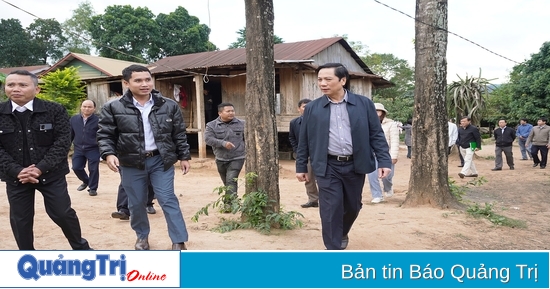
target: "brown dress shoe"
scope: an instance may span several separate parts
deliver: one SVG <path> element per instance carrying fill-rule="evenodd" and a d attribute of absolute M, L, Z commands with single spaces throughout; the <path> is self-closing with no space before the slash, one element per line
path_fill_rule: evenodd
<path fill-rule="evenodd" d="M 149 246 L 148 239 L 147 237 L 142 239 L 138 238 L 136 241 L 135 246 L 135 250 L 149 250 Z"/>
<path fill-rule="evenodd" d="M 187 250 L 185 243 L 173 243 L 172 246 L 172 250 Z"/>

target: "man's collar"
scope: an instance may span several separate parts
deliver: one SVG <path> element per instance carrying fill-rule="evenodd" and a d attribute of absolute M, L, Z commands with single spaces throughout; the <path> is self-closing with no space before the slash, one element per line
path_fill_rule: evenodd
<path fill-rule="evenodd" d="M 33 106 L 34 98 L 28 102 L 24 105 L 22 106 L 31 111 L 33 111 Z M 12 112 L 13 112 L 19 107 L 20 107 L 19 105 L 12 101 L 11 100 L 12 108 Z"/>

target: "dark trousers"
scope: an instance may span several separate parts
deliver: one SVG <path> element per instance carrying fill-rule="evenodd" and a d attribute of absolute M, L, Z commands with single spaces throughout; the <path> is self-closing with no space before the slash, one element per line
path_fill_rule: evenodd
<path fill-rule="evenodd" d="M 68 192 L 66 179 L 63 177 L 56 180 L 52 180 L 46 184 L 14 184 L 7 181 L 6 188 L 10 209 L 10 223 L 17 245 L 20 250 L 35 250 L 33 243 L 34 239 L 33 229 L 35 209 L 35 196 L 36 190 L 40 191 L 43 196 L 46 212 L 53 222 L 59 225 L 73 250 L 86 250 L 90 249 L 88 242 L 81 235 L 81 229 L 79 221 L 75 211 L 71 206 L 71 201 Z M 48 249 L 56 249 L 54 248 L 45 248 Z"/>
<path fill-rule="evenodd" d="M 345 162 L 340 162 L 334 159 L 328 159 L 326 172 L 325 176 L 317 176 L 317 183 L 319 191 L 319 206 L 322 225 L 322 234 L 325 247 L 329 250 L 341 250 L 342 237 L 348 234 L 362 207 L 362 192 L 365 181 L 365 174 L 355 174 L 354 169 L 353 161 Z"/>
<path fill-rule="evenodd" d="M 99 178 L 99 171 L 100 155 L 99 150 L 97 147 L 96 149 L 84 150 L 75 150 L 72 159 L 72 168 L 75 174 L 83 183 L 88 184 L 89 190 L 97 190 L 98 186 Z M 86 172 L 84 168 L 85 168 L 86 162 L 88 162 L 88 166 L 89 176 Z"/>
<path fill-rule="evenodd" d="M 535 165 L 540 163 L 540 167 L 544 167 L 547 165 L 548 149 L 545 145 L 540 146 L 538 145 L 532 145 L 531 148 L 531 154 Z M 538 153 L 540 150 L 541 156 L 540 160 L 538 154 Z"/>
<path fill-rule="evenodd" d="M 238 189 L 237 179 L 241 171 L 245 161 L 245 159 L 240 159 L 236 160 L 228 161 L 216 160 L 218 172 L 221 178 L 223 183 L 227 188 L 226 195 L 237 195 Z"/>
<path fill-rule="evenodd" d="M 117 210 L 126 213 L 127 215 L 131 215 L 130 214 L 128 206 L 128 197 L 121 182 L 119 185 L 117 197 Z M 147 206 L 153 206 L 153 201 L 155 197 L 154 191 L 150 182 L 149 180 L 148 185 L 148 195 Z"/>

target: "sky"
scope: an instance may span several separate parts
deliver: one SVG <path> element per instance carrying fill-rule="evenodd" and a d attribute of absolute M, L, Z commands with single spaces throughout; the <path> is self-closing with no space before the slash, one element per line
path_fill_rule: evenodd
<path fill-rule="evenodd" d="M 504 83 L 508 81 L 509 73 L 515 65 L 530 58 L 532 54 L 539 52 L 544 42 L 550 41 L 550 0 L 448 0 L 448 30 L 477 44 L 471 43 L 449 33 L 447 49 L 448 81 L 458 80 L 458 76 L 479 76 L 481 68 L 481 76 L 495 83 Z M 273 0 L 275 17 L 274 32 L 286 43 L 347 35 L 349 41 L 360 42 L 368 47 L 369 53 L 390 53 L 399 58 L 407 60 L 410 65 L 414 67 L 414 45 L 415 25 L 414 20 L 373 0 L 341 0 L 337 1 L 317 0 Z M 92 0 L 92 5 L 98 14 L 103 13 L 106 7 L 112 5 L 130 5 L 134 7 L 148 7 L 154 14 L 174 12 L 178 5 L 186 8 L 190 15 L 198 17 L 201 23 L 208 25 L 211 29 L 210 39 L 219 49 L 225 49 L 238 38 L 237 31 L 245 27 L 245 13 L 244 0 L 131 0 Z M 17 18 L 25 28 L 34 21 L 35 17 L 8 4 L 10 3 L 41 18 L 54 18 L 60 22 L 67 20 L 82 1 L 72 0 L 0 0 L 0 19 Z M 414 17 L 416 0 L 378 0 L 383 3 Z M 498 56 L 476 45 L 476 44 L 505 57 Z"/>

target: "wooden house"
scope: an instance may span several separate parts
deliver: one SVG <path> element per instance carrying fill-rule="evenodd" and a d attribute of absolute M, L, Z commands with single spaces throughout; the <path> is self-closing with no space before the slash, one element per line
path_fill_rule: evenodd
<path fill-rule="evenodd" d="M 214 97 L 213 111 L 217 117 L 216 105 L 222 102 L 232 103 L 235 107 L 236 117 L 246 119 L 245 101 L 246 81 L 246 52 L 244 48 L 226 50 L 198 53 L 167 57 L 149 65 L 155 80 L 156 89 L 166 96 L 178 100 L 182 108 L 189 135 L 196 134 L 197 147 L 200 159 L 206 157 L 206 146 L 204 142 L 204 130 L 206 122 L 204 107 L 204 89 Z M 391 86 L 390 82 L 373 73 L 342 37 L 330 38 L 274 45 L 275 73 L 275 92 L 277 124 L 280 139 L 285 139 L 285 133 L 289 133 L 289 121 L 299 115 L 297 108 L 298 101 L 303 98 L 314 99 L 322 95 L 317 85 L 317 76 L 314 70 L 321 64 L 332 62 L 342 63 L 350 71 L 350 91 L 370 97 L 373 89 Z"/>
<path fill-rule="evenodd" d="M 78 73 L 81 79 L 86 85 L 86 91 L 88 99 L 95 100 L 97 108 L 97 112 L 109 100 L 113 97 L 121 96 L 124 90 L 122 82 L 122 70 L 127 67 L 133 64 L 141 64 L 136 62 L 132 62 L 102 57 L 76 53 L 70 53 L 47 69 L 40 74 L 44 75 L 52 71 L 69 67 L 77 67 Z"/>

